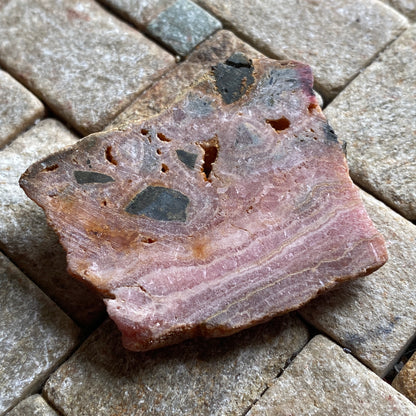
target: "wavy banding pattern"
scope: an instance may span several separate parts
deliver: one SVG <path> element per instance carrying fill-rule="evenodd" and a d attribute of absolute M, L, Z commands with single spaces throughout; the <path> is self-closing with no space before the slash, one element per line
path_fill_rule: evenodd
<path fill-rule="evenodd" d="M 88 136 L 77 144 L 30 167 L 20 180 L 27 195 L 43 208 L 66 250 L 70 273 L 94 286 L 104 296 L 108 312 L 122 332 L 125 347 L 132 350 L 149 350 L 196 336 L 214 337 L 228 335 L 299 307 L 339 282 L 363 276 L 382 266 L 388 258 L 383 238 L 375 229 L 364 208 L 357 189 L 350 180 L 343 148 L 321 111 L 312 90 L 312 76 L 309 66 L 297 62 L 262 59 L 252 62 L 239 53 L 213 68 L 201 81 L 158 116 L 140 123 Z"/>

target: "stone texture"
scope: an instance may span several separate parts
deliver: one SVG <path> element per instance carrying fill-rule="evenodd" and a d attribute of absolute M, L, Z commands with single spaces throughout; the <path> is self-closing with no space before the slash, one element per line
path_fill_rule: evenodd
<path fill-rule="evenodd" d="M 316 89 L 327 99 L 331 99 L 384 47 L 398 36 L 407 26 L 407 20 L 392 9 L 375 0 L 335 0 L 330 2 L 303 0 L 278 1 L 274 0 L 263 1 L 229 0 L 219 2 L 215 0 L 197 0 L 199 4 L 222 20 L 223 24 L 268 56 L 282 59 L 294 59 L 306 62 L 313 67 Z"/>
<path fill-rule="evenodd" d="M 415 65 L 416 33 L 416 25 L 413 25 L 339 95 L 327 108 L 325 112 L 334 128 L 347 143 L 348 162 L 353 180 L 385 202 L 410 220 L 416 220 L 416 149 L 415 145 L 416 131 L 416 108 L 414 104 L 416 93 L 416 69 Z"/>
<path fill-rule="evenodd" d="M 59 416 L 47 403 L 40 395 L 36 394 L 25 399 L 21 402 L 9 412 L 5 416 Z"/>
<path fill-rule="evenodd" d="M 9 72 L 40 97 L 52 109 L 75 128 L 85 134 L 100 130 L 107 124 L 143 90 L 165 71 L 174 64 L 174 58 L 155 44 L 133 29 L 112 16 L 91 0 L 34 0 L 29 3 L 24 0 L 14 0 L 6 3 L 0 10 L 0 62 Z"/>
<path fill-rule="evenodd" d="M 197 45 L 214 32 L 221 28 L 221 23 L 199 6 L 189 0 L 177 0 L 174 4 L 158 15 L 158 17 L 151 21 L 146 29 L 147 33 L 163 44 L 168 48 L 181 56 L 185 56 Z"/>
<path fill-rule="evenodd" d="M 0 349 L 1 353 L 0 368 L 0 413 L 7 411 L 27 395 L 38 390 L 49 374 L 59 364 L 63 361 L 79 341 L 80 332 L 78 327 L 42 292 L 7 259 L 4 255 L 0 253 Z"/>
<path fill-rule="evenodd" d="M 385 266 L 371 275 L 346 285 L 311 302 L 301 312 L 305 319 L 330 336 L 343 346 L 350 349 L 355 356 L 381 376 L 386 375 L 415 335 L 416 321 L 415 309 L 416 285 L 414 274 L 416 267 L 416 226 L 399 215 L 371 196 L 363 193 L 363 197 L 366 208 L 376 226 L 386 239 L 389 255 L 389 259 Z"/>
<path fill-rule="evenodd" d="M 295 316 L 288 315 L 227 338 L 186 342 L 179 345 L 145 353 L 132 353 L 123 349 L 118 331 L 110 320 L 102 326 L 83 344 L 79 350 L 50 377 L 45 386 L 44 393 L 53 406 L 67 416 L 134 415 L 219 415 L 241 415 L 261 394 L 267 386 L 280 372 L 288 359 L 302 348 L 307 341 L 308 334 L 304 324 Z"/>
<path fill-rule="evenodd" d="M 416 407 L 403 396 L 331 341 L 322 336 L 316 336 L 301 352 L 292 363 L 266 392 L 247 414 L 247 416 L 286 416 L 297 415 L 342 416 L 346 415 L 353 416 L 369 415 L 374 416 L 389 416 L 394 415 L 409 416 L 416 415 Z"/>
<path fill-rule="evenodd" d="M 382 1 L 391 6 L 409 18 L 413 20 L 416 20 L 416 0 L 382 0 Z"/>
<path fill-rule="evenodd" d="M 103 305 L 100 299 L 67 274 L 65 255 L 58 241 L 57 237 L 47 223 L 43 211 L 25 195 L 18 183 L 20 175 L 32 163 L 49 154 L 75 142 L 77 138 L 60 123 L 50 118 L 41 122 L 15 140 L 0 153 L 0 249 L 5 253 L 54 300 L 74 319 L 82 325 L 92 325 L 99 319 L 103 310 Z"/>
<path fill-rule="evenodd" d="M 407 397 L 414 403 L 416 404 L 416 354 L 415 352 L 392 382 L 392 386 Z"/>
<path fill-rule="evenodd" d="M 42 103 L 32 94 L 6 72 L 0 70 L 0 148 L 5 145 L 14 138 L 22 131 L 29 127 L 35 120 L 43 117 L 45 109 Z"/>

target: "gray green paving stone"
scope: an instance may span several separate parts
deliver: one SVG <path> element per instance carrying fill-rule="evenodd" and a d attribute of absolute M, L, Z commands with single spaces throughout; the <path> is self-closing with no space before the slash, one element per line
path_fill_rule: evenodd
<path fill-rule="evenodd" d="M 8 410 L 29 394 L 37 391 L 54 368 L 61 363 L 76 346 L 79 341 L 80 330 L 69 317 L 65 314 L 35 285 L 0 252 L 0 349 L 1 353 L 0 368 L 0 414 Z"/>
<path fill-rule="evenodd" d="M 220 21 L 215 18 L 190 0 L 177 0 L 174 4 L 162 12 L 153 20 L 149 24 L 146 29 L 147 33 L 181 56 L 185 56 L 197 45 L 214 32 L 220 29 L 221 25 Z"/>
<path fill-rule="evenodd" d="M 246 416 L 289 416 L 293 415 L 340 416 L 360 416 L 364 415 L 379 416 L 416 416 L 416 407 L 406 398 L 347 353 L 340 347 L 323 336 L 319 335 L 312 339 L 277 380 L 265 393 Z"/>
<path fill-rule="evenodd" d="M 59 244 L 57 237 L 47 223 L 43 210 L 27 197 L 18 184 L 19 177 L 32 163 L 51 153 L 76 142 L 76 137 L 69 130 L 56 120 L 46 119 L 14 140 L 9 146 L 0 151 L 0 249 L 10 258 L 55 301 L 74 319 L 82 325 L 91 325 L 100 317 L 103 309 L 102 302 L 81 284 L 67 274 L 66 267 L 65 253 Z"/>
<path fill-rule="evenodd" d="M 85 134 L 100 130 L 107 124 L 143 90 L 164 72 L 174 65 L 174 57 L 138 32 L 103 9 L 92 0 L 13 0 L 0 7 L 0 64 L 38 96 L 53 110 L 80 132 Z"/>
<path fill-rule="evenodd" d="M 79 350 L 50 377 L 44 388 L 43 393 L 49 402 L 66 416 L 146 415 L 210 415 L 242 415 L 261 394 L 269 383 L 279 374 L 288 359 L 308 342 L 308 332 L 301 320 L 293 314 L 286 316 L 226 338 L 185 342 L 178 345 L 144 353 L 133 353 L 123 349 L 118 331 L 112 322 L 108 321 L 89 337 Z"/>
<path fill-rule="evenodd" d="M 268 56 L 304 61 L 312 66 L 314 72 L 316 89 L 327 99 L 332 98 L 366 65 L 372 60 L 377 53 L 400 34 L 408 25 L 406 18 L 377 0 L 335 0 L 329 1 L 291 0 L 257 0 L 253 1 L 239 0 L 226 0 L 219 2 L 215 0 L 197 0 L 195 1 L 223 21 L 225 27 L 230 28 L 238 35 Z"/>
<path fill-rule="evenodd" d="M 413 25 L 339 95 L 327 108 L 325 113 L 342 140 L 347 141 L 347 153 L 351 176 L 355 182 L 385 202 L 410 220 L 416 220 L 416 107 L 415 103 L 416 91 L 416 67 L 415 63 L 416 39 L 416 25 Z"/>
<path fill-rule="evenodd" d="M 385 3 L 389 5 L 408 17 L 408 18 L 412 20 L 416 20 L 416 0 L 381 0 Z"/>
<path fill-rule="evenodd" d="M 9 142 L 38 119 L 43 117 L 45 110 L 43 104 L 29 91 L 6 72 L 0 70 L 0 148 Z"/>
<path fill-rule="evenodd" d="M 11 411 L 7 412 L 6 416 L 59 416 L 48 404 L 38 393 L 34 395 L 30 396 L 22 401 L 15 407 Z"/>
<path fill-rule="evenodd" d="M 351 350 L 353 355 L 382 377 L 387 374 L 416 334 L 416 281 L 415 277 L 416 263 L 416 226 L 368 194 L 362 193 L 365 206 L 376 227 L 385 237 L 389 254 L 389 260 L 384 266 L 369 276 L 358 279 L 314 300 L 301 310 L 302 316 L 313 325 L 331 337 L 342 346 Z"/>

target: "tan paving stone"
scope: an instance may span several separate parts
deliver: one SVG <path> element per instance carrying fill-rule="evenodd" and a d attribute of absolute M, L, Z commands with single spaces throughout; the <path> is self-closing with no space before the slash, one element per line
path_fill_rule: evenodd
<path fill-rule="evenodd" d="M 414 403 L 416 404 L 416 354 L 415 352 L 392 382 L 392 386 L 396 389 L 403 394 Z"/>
<path fill-rule="evenodd" d="M 416 70 L 415 61 L 416 39 L 416 25 L 413 25 L 339 95 L 327 108 L 325 112 L 331 124 L 338 133 L 341 139 L 346 141 L 349 166 L 353 180 L 385 202 L 410 220 L 416 220 L 416 148 L 415 144 L 416 134 Z"/>
<path fill-rule="evenodd" d="M 0 70 L 0 148 L 4 146 L 21 132 L 30 126 L 36 120 L 43 117 L 45 110 L 43 104 L 31 93 L 6 72 Z"/>
<path fill-rule="evenodd" d="M 413 20 L 416 20 L 416 0 L 382 0 L 382 1 L 391 6 L 409 18 Z"/>
<path fill-rule="evenodd" d="M 271 380 L 277 376 L 289 358 L 303 347 L 308 339 L 308 333 L 303 323 L 294 315 L 289 315 L 226 338 L 185 342 L 178 345 L 144 353 L 133 353 L 123 349 L 118 332 L 113 323 L 108 321 L 95 332 L 70 359 L 61 366 L 48 380 L 43 391 L 48 400 L 60 411 L 67 416 L 134 415 L 242 415 L 261 394 Z"/>
<path fill-rule="evenodd" d="M 313 338 L 292 363 L 269 389 L 265 393 L 252 409 L 248 412 L 247 416 L 290 416 L 294 415 L 339 416 L 360 416 L 364 415 L 379 416 L 409 416 L 416 415 L 416 407 L 412 403 L 334 343 L 320 335 Z"/>
<path fill-rule="evenodd" d="M 371 275 L 346 284 L 344 286 L 314 300 L 301 310 L 302 316 L 319 329 L 326 333 L 343 346 L 351 350 L 356 357 L 380 376 L 385 376 L 415 336 L 416 320 L 415 308 L 416 302 L 416 280 L 414 274 L 416 267 L 416 226 L 368 194 L 363 193 L 363 200 L 369 214 L 378 229 L 386 239 L 390 259 L 383 267 Z"/>
<path fill-rule="evenodd" d="M 1 354 L 0 367 L 0 414 L 8 410 L 29 394 L 38 390 L 49 374 L 58 365 L 63 361 L 79 341 L 80 330 L 69 317 L 62 312 L 52 301 L 2 254 L 0 253 L 0 347 Z"/>
<path fill-rule="evenodd" d="M 220 2 L 213 0 L 195 0 L 201 5 L 221 20 L 225 27 L 229 27 L 245 40 L 270 57 L 276 57 L 303 61 L 311 65 L 314 72 L 316 89 L 328 99 L 333 97 L 386 45 L 400 34 L 408 26 L 406 18 L 377 0 L 337 0 L 329 1 L 293 0 L 284 1 L 270 0 L 263 1 L 227 0 Z"/>
<path fill-rule="evenodd" d="M 129 26 L 114 17 L 91 0 L 13 0 L 0 7 L 0 62 L 14 76 L 38 95 L 52 109 L 75 128 L 85 134 L 102 129 L 145 88 L 170 67 L 174 65 L 174 57 Z"/>
<path fill-rule="evenodd" d="M 59 416 L 47 403 L 40 395 L 36 394 L 29 397 L 25 399 L 21 402 L 9 412 L 5 416 Z"/>
<path fill-rule="evenodd" d="M 102 314 L 103 308 L 101 301 L 81 284 L 67 274 L 65 254 L 58 242 L 57 236 L 47 224 L 43 210 L 27 197 L 18 184 L 19 177 L 29 165 L 47 155 L 75 142 L 77 138 L 57 120 L 46 119 L 14 140 L 9 146 L 0 151 L 0 249 L 9 257 L 33 280 L 76 321 L 83 325 L 90 325 L 97 321 Z"/>

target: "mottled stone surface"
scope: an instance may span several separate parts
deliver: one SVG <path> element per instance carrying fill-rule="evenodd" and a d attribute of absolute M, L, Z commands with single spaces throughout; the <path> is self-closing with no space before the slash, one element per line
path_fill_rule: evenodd
<path fill-rule="evenodd" d="M 262 1 L 230 0 L 219 2 L 215 0 L 198 0 L 197 2 L 222 20 L 223 24 L 268 56 L 284 59 L 294 59 L 306 62 L 313 67 L 316 88 L 327 100 L 335 96 L 382 48 L 400 34 L 407 26 L 407 20 L 390 8 L 375 0 L 334 0 L 330 2 L 302 0 L 277 1 L 273 0 Z"/>
<path fill-rule="evenodd" d="M 131 353 L 123 349 L 118 332 L 113 323 L 107 322 L 86 341 L 78 351 L 51 376 L 45 386 L 44 393 L 50 402 L 66 416 L 103 416 L 119 414 L 128 415 L 205 415 L 209 416 L 240 415 L 258 398 L 270 382 L 278 375 L 288 359 L 302 348 L 308 339 L 307 329 L 296 316 L 288 315 L 228 338 L 200 341 L 191 341 L 172 347 L 145 353 Z"/>
<path fill-rule="evenodd" d="M 340 133 L 341 138 L 347 142 L 348 160 L 352 178 L 356 182 L 409 219 L 416 220 L 416 148 L 415 144 L 416 134 L 416 70 L 415 61 L 416 39 L 416 25 L 413 25 L 339 95 L 328 107 L 325 112 L 330 121 Z"/>
<path fill-rule="evenodd" d="M 382 0 L 382 1 L 391 6 L 408 17 L 409 18 L 413 20 L 416 20 L 416 0 Z"/>
<path fill-rule="evenodd" d="M 169 49 L 182 56 L 186 55 L 197 45 L 214 32 L 221 28 L 221 23 L 199 6 L 189 0 L 177 0 L 174 4 L 158 15 L 158 17 L 151 21 L 146 29 L 147 33 L 163 44 Z"/>
<path fill-rule="evenodd" d="M 415 334 L 416 322 L 415 308 L 416 290 L 416 281 L 413 274 L 416 269 L 416 226 L 411 223 L 371 196 L 362 193 L 366 209 L 376 226 L 386 239 L 389 253 L 389 259 L 385 266 L 371 275 L 351 283 L 346 284 L 341 288 L 319 298 L 308 305 L 300 312 L 307 320 L 334 339 L 343 346 L 349 348 L 355 356 L 381 376 L 385 375 L 400 356 Z"/>
<path fill-rule="evenodd" d="M 1 353 L 0 368 L 0 413 L 7 411 L 27 395 L 38 390 L 49 374 L 59 363 L 63 361 L 79 341 L 79 328 L 36 286 L 11 263 L 4 255 L 0 253 L 0 349 Z"/>
<path fill-rule="evenodd" d="M 82 325 L 92 325 L 101 315 L 103 306 L 101 301 L 81 284 L 67 274 L 65 255 L 56 235 L 48 225 L 43 211 L 25 195 L 19 186 L 18 181 L 21 174 L 30 164 L 51 153 L 76 142 L 76 137 L 57 120 L 47 119 L 39 123 L 34 127 L 16 139 L 7 147 L 0 152 L 0 247 L 12 260 L 74 319 Z"/>
<path fill-rule="evenodd" d="M 50 107 L 75 128 L 84 134 L 100 130 L 107 124 L 143 90 L 165 71 L 174 64 L 174 58 L 158 46 L 130 27 L 112 16 L 91 0 L 34 0 L 30 2 L 23 0 L 14 0 L 6 3 L 0 10 L 0 63 L 14 76 L 38 95 Z"/>
<path fill-rule="evenodd" d="M 31 93 L 7 73 L 0 69 L 0 148 L 5 145 L 34 122 L 36 119 L 41 118 L 44 114 L 44 105 Z"/>
<path fill-rule="evenodd" d="M 414 403 L 416 404 L 416 352 L 407 362 L 400 372 L 395 378 L 392 383 L 392 386 L 407 397 Z"/>
<path fill-rule="evenodd" d="M 27 398 L 22 401 L 10 411 L 5 416 L 59 416 L 47 403 L 39 394 L 37 394 Z"/>
<path fill-rule="evenodd" d="M 265 393 L 249 412 L 246 416 L 289 416 L 293 415 L 340 416 L 348 415 L 353 416 L 369 415 L 374 416 L 389 416 L 393 415 L 408 416 L 416 416 L 416 406 L 352 357 L 346 353 L 336 344 L 321 335 L 314 337 L 292 363 L 269 389 Z"/>

